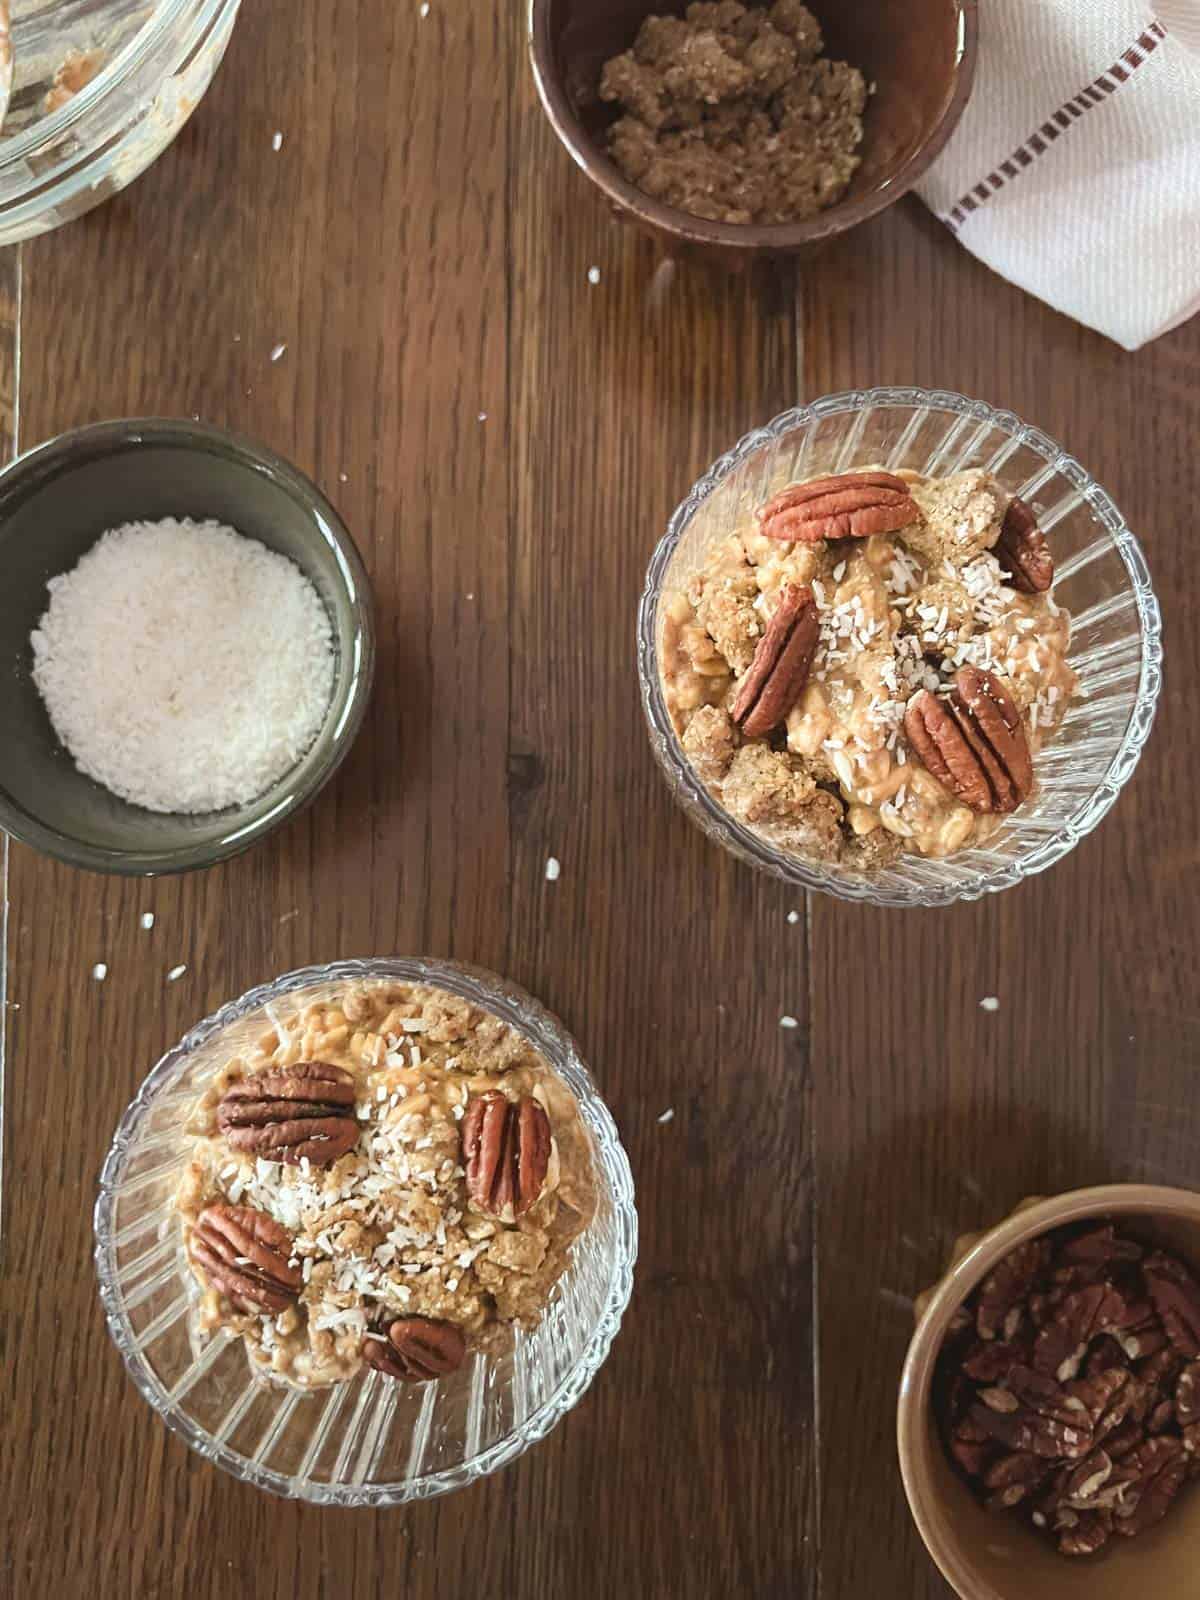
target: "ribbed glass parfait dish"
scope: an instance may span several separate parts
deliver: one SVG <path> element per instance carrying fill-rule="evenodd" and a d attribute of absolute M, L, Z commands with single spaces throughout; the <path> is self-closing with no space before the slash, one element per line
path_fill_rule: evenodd
<path fill-rule="evenodd" d="M 935 906 L 1007 888 L 1055 863 L 1100 822 L 1133 772 L 1150 731 L 1161 682 L 1161 620 L 1142 551 L 1114 503 L 1087 471 L 1048 436 L 1011 414 L 950 392 L 889 388 L 839 393 L 787 412 L 744 438 L 703 476 L 678 508 L 651 559 L 638 617 L 638 668 L 651 745 L 677 801 L 706 834 L 743 860 L 792 883 L 847 899 L 895 906 Z M 1079 675 L 1081 691 L 1058 730 L 1035 759 L 1036 792 L 985 844 L 937 860 L 906 853 L 892 868 L 867 874 L 804 860 L 772 846 L 733 819 L 701 785 L 680 745 L 666 707 L 658 662 L 664 599 L 683 588 L 712 546 L 752 519 L 757 506 L 791 482 L 868 465 L 942 475 L 972 467 L 985 468 L 1037 510 L 1057 565 L 1052 597 L 1072 614 L 1071 665 Z"/>
<path fill-rule="evenodd" d="M 46 232 L 80 216 L 131 183 L 169 146 L 205 93 L 228 44 L 241 0 L 12 0 L 13 88 L 0 136 L 0 246 Z"/>
<path fill-rule="evenodd" d="M 200 1454 L 256 1487 L 321 1504 L 385 1506 L 446 1493 L 499 1469 L 543 1437 L 580 1398 L 606 1357 L 630 1297 L 638 1224 L 629 1164 L 612 1119 L 563 1025 L 517 986 L 482 970 L 453 963 L 412 959 L 377 959 L 301 969 L 250 992 L 199 1024 L 156 1065 L 122 1119 L 103 1167 L 95 1213 L 96 1265 L 110 1332 L 138 1389 L 169 1426 Z M 375 979 L 430 983 L 464 997 L 516 1027 L 539 1049 L 574 1095 L 592 1141 L 598 1197 L 595 1219 L 571 1247 L 571 1263 L 534 1332 L 517 1331 L 512 1352 L 498 1358 L 472 1354 L 458 1372 L 433 1384 L 403 1385 L 365 1367 L 354 1379 L 329 1388 L 306 1390 L 253 1376 L 241 1340 L 222 1330 L 204 1342 L 193 1332 L 191 1310 L 201 1292 L 184 1258 L 181 1226 L 171 1201 L 193 1141 L 183 1130 L 189 1108 L 221 1065 L 270 1026 L 344 989 L 347 982 Z"/>

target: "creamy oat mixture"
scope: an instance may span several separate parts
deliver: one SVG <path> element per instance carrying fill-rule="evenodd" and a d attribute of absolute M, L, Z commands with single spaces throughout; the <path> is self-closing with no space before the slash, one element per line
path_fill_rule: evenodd
<path fill-rule="evenodd" d="M 715 547 L 683 591 L 666 597 L 659 662 L 667 705 L 685 752 L 701 780 L 733 817 L 777 847 L 816 860 L 866 869 L 888 864 L 906 850 L 937 858 L 986 840 L 1004 820 L 999 813 L 975 810 L 919 760 L 904 722 L 909 703 L 924 690 L 945 705 L 961 669 L 974 666 L 994 675 L 1015 706 L 1031 757 L 1058 728 L 1078 683 L 1067 661 L 1069 618 L 1048 592 L 1021 592 L 995 552 L 1010 509 L 1025 510 L 985 471 L 971 470 L 938 479 L 897 472 L 913 502 L 908 526 L 867 536 L 792 540 L 766 536 L 762 514 Z M 781 596 L 810 587 L 820 635 L 803 688 L 780 723 L 764 736 L 746 738 L 731 714 Z"/>
<path fill-rule="evenodd" d="M 511 1340 L 511 1324 L 534 1327 L 568 1262 L 569 1248 L 594 1215 L 595 1189 L 591 1147 L 572 1095 L 539 1052 L 506 1023 L 451 993 L 425 985 L 387 982 L 350 986 L 338 1000 L 310 1005 L 281 1032 L 268 1031 L 253 1050 L 230 1061 L 196 1106 L 189 1125 L 197 1140 L 175 1198 L 200 1295 L 194 1323 L 201 1336 L 225 1325 L 244 1337 L 251 1361 L 292 1382 L 312 1387 L 347 1379 L 359 1370 L 364 1344 L 395 1318 L 433 1319 L 461 1331 L 470 1350 L 499 1351 Z M 358 1124 L 347 1132 L 353 1146 L 322 1167 L 319 1142 L 296 1164 L 232 1145 L 226 1109 L 270 1074 L 273 1085 L 306 1062 L 352 1084 L 353 1100 L 339 1110 Z M 540 1193 L 523 1214 L 483 1210 L 469 1194 L 461 1133 L 470 1101 L 497 1092 L 514 1104 L 529 1096 L 545 1112 L 552 1141 Z M 291 1253 L 271 1270 L 297 1285 L 281 1311 L 237 1304 L 213 1285 L 196 1256 L 206 1206 L 251 1207 L 285 1230 Z M 250 1257 L 237 1257 L 231 1271 L 254 1271 Z"/>

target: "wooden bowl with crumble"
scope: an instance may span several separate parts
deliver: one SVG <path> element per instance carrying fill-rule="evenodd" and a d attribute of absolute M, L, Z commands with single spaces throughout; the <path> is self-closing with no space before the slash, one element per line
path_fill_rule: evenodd
<path fill-rule="evenodd" d="M 814 1 L 670 0 L 530 0 L 530 39 L 534 76 L 546 113 L 568 152 L 619 212 L 671 245 L 736 266 L 755 256 L 804 252 L 874 216 L 912 188 L 951 135 L 972 91 L 977 39 L 976 0 L 910 0 L 905 6 L 885 6 L 877 0 Z"/>

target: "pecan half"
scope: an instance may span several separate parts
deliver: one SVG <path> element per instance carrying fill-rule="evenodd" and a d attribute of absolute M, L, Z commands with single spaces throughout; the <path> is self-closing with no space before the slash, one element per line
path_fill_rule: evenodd
<path fill-rule="evenodd" d="M 762 534 L 772 539 L 810 542 L 895 532 L 920 520 L 920 513 L 907 482 L 884 471 L 843 473 L 789 486 L 761 507 L 758 514 Z"/>
<path fill-rule="evenodd" d="M 246 1313 L 281 1312 L 296 1300 L 303 1283 L 301 1269 L 288 1264 L 293 1256 L 293 1239 L 286 1229 L 265 1213 L 251 1207 L 216 1203 L 203 1208 L 192 1230 L 188 1246 L 190 1258 L 202 1269 L 209 1283 L 227 1297 L 237 1310 Z"/>
<path fill-rule="evenodd" d="M 359 1128 L 354 1114 L 355 1080 L 351 1074 L 334 1065 L 318 1062 L 304 1062 L 248 1078 L 231 1085 L 217 1107 L 217 1122 L 229 1145 L 270 1161 L 298 1165 L 305 1157 L 313 1166 L 325 1168 L 356 1145 Z"/>
<path fill-rule="evenodd" d="M 1061 1553 L 1068 1556 L 1088 1556 L 1096 1553 L 1108 1542 L 1111 1535 L 1112 1523 L 1111 1513 L 1097 1511 L 1076 1514 L 1070 1526 L 1064 1526 L 1060 1533 L 1058 1547 Z"/>
<path fill-rule="evenodd" d="M 1039 1332 L 1035 1346 L 1033 1364 L 1038 1371 L 1048 1375 L 1055 1375 L 1065 1382 L 1077 1376 L 1092 1338 L 1124 1327 L 1129 1308 L 1121 1296 L 1107 1284 L 1101 1283 L 1068 1294 L 1058 1307 L 1051 1321 Z"/>
<path fill-rule="evenodd" d="M 1034 1454 L 1047 1459 L 1080 1459 L 1091 1451 L 1093 1442 L 1091 1424 L 1082 1402 L 1066 1394 L 1055 1381 L 1028 1368 L 1018 1367 L 1011 1372 L 1007 1388 L 984 1389 L 968 1416 L 981 1430 L 1008 1446 L 1011 1451 Z"/>
<path fill-rule="evenodd" d="M 1015 1341 L 998 1340 L 990 1342 L 980 1341 L 974 1345 L 962 1363 L 962 1370 L 969 1377 L 979 1383 L 992 1384 L 1004 1382 L 1014 1366 L 1029 1366 L 1034 1346 L 1029 1338 Z"/>
<path fill-rule="evenodd" d="M 980 1474 L 986 1488 L 992 1492 L 986 1502 L 987 1510 L 1008 1510 L 1040 1489 L 1054 1469 L 1051 1463 L 1033 1453 L 1011 1452 L 998 1458 Z"/>
<path fill-rule="evenodd" d="M 782 593 L 735 698 L 731 716 L 746 738 L 762 737 L 786 718 L 806 684 L 819 638 L 819 617 L 811 588 L 788 585 Z"/>
<path fill-rule="evenodd" d="M 1181 1427 L 1185 1429 L 1200 1421 L 1200 1363 L 1189 1363 L 1178 1376 L 1174 1393 L 1174 1402 L 1176 1414 Z"/>
<path fill-rule="evenodd" d="M 1018 1247 L 996 1265 L 984 1280 L 979 1290 L 976 1313 L 976 1328 L 981 1340 L 990 1341 L 998 1338 L 1010 1313 L 1025 1300 L 1048 1261 L 1048 1248 L 1042 1240 L 1032 1240 Z"/>
<path fill-rule="evenodd" d="M 551 1148 L 551 1129 L 545 1110 L 531 1095 L 510 1102 L 502 1091 L 494 1090 L 470 1100 L 462 1122 L 462 1148 L 468 1194 L 479 1209 L 497 1216 L 521 1216 L 537 1201 L 546 1178 Z"/>
<path fill-rule="evenodd" d="M 1016 809 L 1032 790 L 1032 761 L 1018 710 L 1001 681 L 994 674 L 966 665 L 956 672 L 952 694 L 944 699 L 922 689 L 908 702 L 903 723 L 912 747 L 933 777 L 977 813 L 1007 813 Z"/>
<path fill-rule="evenodd" d="M 419 1317 L 394 1320 L 381 1326 L 363 1340 L 362 1357 L 368 1365 L 394 1379 L 411 1382 L 433 1381 L 458 1369 L 465 1358 L 466 1344 L 461 1330 L 452 1323 Z"/>
<path fill-rule="evenodd" d="M 1108 1223 L 1088 1230 L 1066 1241 L 1059 1250 L 1058 1259 L 1063 1266 L 1092 1264 L 1106 1264 L 1113 1261 L 1139 1261 L 1144 1252 L 1136 1241 L 1117 1236 L 1114 1224 Z"/>
<path fill-rule="evenodd" d="M 1168 1338 L 1176 1351 L 1190 1360 L 1200 1356 L 1200 1286 L 1180 1261 L 1156 1251 L 1143 1262 L 1143 1272 L 1146 1284 Z"/>
<path fill-rule="evenodd" d="M 1149 1440 L 1118 1464 L 1110 1481 L 1121 1486 L 1122 1492 L 1117 1502 L 1114 1530 L 1126 1537 L 1135 1537 L 1162 1519 L 1182 1485 L 1187 1472 L 1188 1460 L 1179 1438 L 1160 1436 Z"/>
<path fill-rule="evenodd" d="M 1023 593 L 1041 593 L 1051 589 L 1054 576 L 1054 564 L 1045 536 L 1037 525 L 1037 517 L 1026 503 L 1014 496 L 1007 510 L 994 551 L 996 557 L 1011 587 Z"/>

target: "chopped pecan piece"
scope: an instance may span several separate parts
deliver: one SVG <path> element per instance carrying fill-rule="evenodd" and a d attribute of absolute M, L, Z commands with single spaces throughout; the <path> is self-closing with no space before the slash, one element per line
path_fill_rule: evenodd
<path fill-rule="evenodd" d="M 921 514 L 905 481 L 884 471 L 842 473 L 790 486 L 761 507 L 758 513 L 761 531 L 768 538 L 790 541 L 811 542 L 894 532 L 918 522 Z"/>
<path fill-rule="evenodd" d="M 458 1369 L 462 1364 L 466 1351 L 465 1339 L 460 1329 L 454 1324 L 421 1317 L 411 1317 L 386 1323 L 363 1340 L 362 1355 L 368 1365 L 397 1380 L 413 1382 L 433 1381 Z"/>
<path fill-rule="evenodd" d="M 1054 1470 L 1053 1465 L 1032 1452 L 1009 1452 L 995 1460 L 980 1475 L 986 1488 L 993 1492 L 986 1502 L 988 1510 L 1004 1510 L 1015 1506 L 1039 1489 Z"/>
<path fill-rule="evenodd" d="M 1104 1450 L 1098 1449 L 1092 1451 L 1075 1469 L 1068 1478 L 1064 1487 L 1064 1497 L 1076 1508 L 1086 1508 L 1086 1502 L 1094 1501 L 1114 1471 L 1114 1462 Z"/>
<path fill-rule="evenodd" d="M 315 1167 L 327 1167 L 357 1144 L 358 1126 L 354 1113 L 355 1083 L 353 1076 L 337 1066 L 320 1062 L 304 1062 L 241 1080 L 229 1088 L 217 1107 L 218 1126 L 231 1146 L 265 1160 L 297 1165 L 305 1158 Z"/>
<path fill-rule="evenodd" d="M 1200 1286 L 1180 1261 L 1157 1251 L 1143 1262 L 1143 1273 L 1148 1289 L 1169 1340 L 1178 1353 L 1190 1360 L 1200 1356 Z"/>
<path fill-rule="evenodd" d="M 202 1210 L 191 1232 L 188 1247 L 191 1259 L 202 1269 L 208 1282 L 226 1296 L 236 1309 L 244 1313 L 281 1312 L 295 1301 L 304 1282 L 299 1266 L 292 1266 L 293 1244 L 291 1234 L 267 1214 L 252 1207 L 213 1202 Z"/>
<path fill-rule="evenodd" d="M 986 1388 L 968 1414 L 977 1427 L 1016 1452 L 1032 1453 L 1050 1460 L 1083 1458 L 1092 1448 L 1091 1424 L 1082 1402 L 1065 1394 L 1057 1383 L 1028 1368 L 1015 1368 L 1009 1378 L 1009 1389 Z"/>
<path fill-rule="evenodd" d="M 497 1216 L 520 1216 L 530 1209 L 539 1197 L 547 1175 L 552 1140 L 549 1120 L 543 1107 L 530 1095 L 510 1102 L 502 1091 L 495 1090 L 470 1099 L 462 1123 L 462 1148 L 468 1194 L 479 1209 Z"/>
<path fill-rule="evenodd" d="M 805 687 L 820 635 L 818 612 L 811 588 L 789 585 L 784 589 L 737 694 L 731 716 L 746 738 L 758 738 L 768 733 L 785 719 Z"/>
<path fill-rule="evenodd" d="M 998 676 L 966 665 L 956 672 L 953 691 L 947 699 L 922 689 L 909 700 L 904 719 L 905 730 L 915 752 L 932 776 L 976 813 L 1009 813 L 1032 792 L 1032 759 L 1017 707 Z"/>
<path fill-rule="evenodd" d="M 1053 584 L 1054 564 L 1045 536 L 1038 526 L 1036 515 L 1020 498 L 1014 496 L 1006 512 L 994 553 L 1010 585 L 1021 592 L 1030 594 L 1048 591 Z"/>

